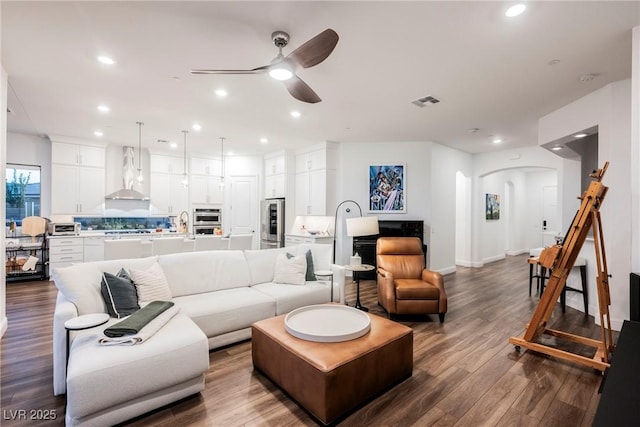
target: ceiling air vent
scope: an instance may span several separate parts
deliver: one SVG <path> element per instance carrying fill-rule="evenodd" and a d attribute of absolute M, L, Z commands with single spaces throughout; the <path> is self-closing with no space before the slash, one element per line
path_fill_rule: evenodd
<path fill-rule="evenodd" d="M 440 100 L 432 96 L 426 96 L 424 97 L 416 100 L 412 102 L 414 104 L 420 107 L 424 107 L 429 104 L 436 104 L 440 102 Z"/>

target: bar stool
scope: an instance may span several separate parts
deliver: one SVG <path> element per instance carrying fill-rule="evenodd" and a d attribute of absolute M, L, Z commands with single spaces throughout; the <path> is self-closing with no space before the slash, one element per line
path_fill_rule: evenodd
<path fill-rule="evenodd" d="M 535 248 L 530 250 L 529 259 L 528 258 L 529 268 L 529 295 L 531 295 L 532 285 L 533 278 L 536 278 L 537 287 L 536 288 L 536 292 L 541 294 L 540 288 L 540 284 L 541 280 L 546 273 L 546 269 L 538 264 L 538 258 L 540 254 L 544 248 Z M 534 272 L 534 267 L 535 269 L 535 275 Z"/>
<path fill-rule="evenodd" d="M 588 309 L 588 290 L 586 282 L 586 259 L 582 258 L 576 258 L 574 263 L 573 268 L 580 268 L 581 281 L 582 289 L 578 289 L 570 287 L 565 284 L 560 299 L 563 314 L 565 313 L 566 305 L 566 292 L 571 291 L 580 293 L 583 295 L 583 299 L 585 315 L 589 316 Z M 541 289 L 540 294 L 542 294 L 544 290 L 544 282 L 545 278 L 544 275 L 541 279 Z M 549 274 L 551 274 L 551 270 L 549 270 Z"/>

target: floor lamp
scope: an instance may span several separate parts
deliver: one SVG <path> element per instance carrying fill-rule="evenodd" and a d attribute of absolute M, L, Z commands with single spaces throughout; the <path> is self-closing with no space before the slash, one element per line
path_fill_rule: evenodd
<path fill-rule="evenodd" d="M 359 209 L 359 217 L 349 218 L 346 221 L 347 236 L 351 237 L 355 237 L 379 234 L 378 220 L 377 216 L 363 217 L 360 205 L 356 202 L 352 200 L 343 200 L 336 208 L 334 223 L 333 255 L 331 262 L 335 264 L 336 245 L 337 225 L 338 215 L 340 207 L 346 203 L 353 203 Z M 345 210 L 347 213 L 351 211 L 348 207 Z"/>

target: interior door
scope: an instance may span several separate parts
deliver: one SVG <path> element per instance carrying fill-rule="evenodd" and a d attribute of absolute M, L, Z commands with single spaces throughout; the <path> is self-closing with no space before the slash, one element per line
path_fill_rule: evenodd
<path fill-rule="evenodd" d="M 228 224 L 230 233 L 235 234 L 239 234 L 254 233 L 254 238 L 253 247 L 257 247 L 255 230 L 258 230 L 258 217 L 259 209 L 257 187 L 257 178 L 254 174 L 250 176 L 235 176 L 231 177 L 230 200 L 230 205 L 227 218 L 229 218 Z"/>
<path fill-rule="evenodd" d="M 543 186 L 543 204 L 541 224 L 541 246 L 546 247 L 555 244 L 554 236 L 561 232 L 559 228 L 558 215 L 558 209 L 557 186 Z"/>

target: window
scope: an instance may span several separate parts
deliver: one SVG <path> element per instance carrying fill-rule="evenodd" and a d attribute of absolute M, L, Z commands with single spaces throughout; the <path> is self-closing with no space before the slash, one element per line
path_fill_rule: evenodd
<path fill-rule="evenodd" d="M 40 216 L 41 208 L 41 184 L 40 180 L 41 176 L 40 166 L 13 164 L 7 163 L 6 168 L 6 226 L 13 222 L 20 227 L 22 218 L 29 216 Z"/>

